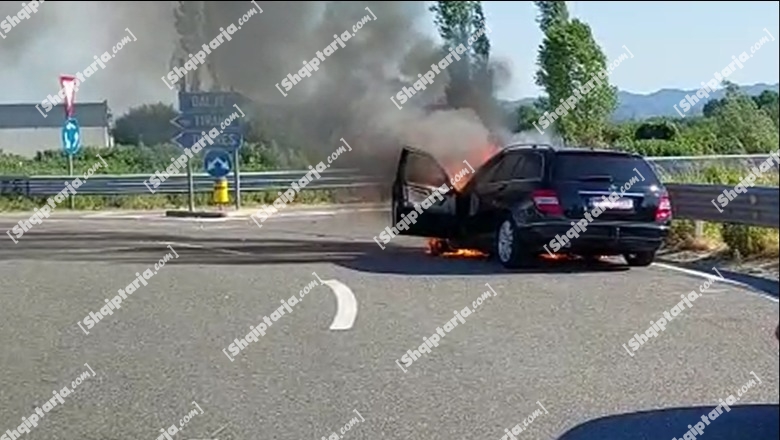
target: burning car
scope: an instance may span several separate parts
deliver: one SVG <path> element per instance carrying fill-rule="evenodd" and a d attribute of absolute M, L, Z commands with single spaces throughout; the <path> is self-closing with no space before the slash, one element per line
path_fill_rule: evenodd
<path fill-rule="evenodd" d="M 651 264 L 670 227 L 672 212 L 668 194 L 651 166 L 640 155 L 608 150 L 557 148 L 547 145 L 515 144 L 499 150 L 481 164 L 467 180 L 452 183 L 453 167 L 443 167 L 431 154 L 409 147 L 402 150 L 392 191 L 392 217 L 396 224 L 441 185 L 455 186 L 439 200 L 424 210 L 403 234 L 431 238 L 428 250 L 435 255 L 467 249 L 495 256 L 505 267 L 519 267 L 528 264 L 540 254 L 549 253 L 551 248 L 559 255 L 577 255 L 589 258 L 621 254 L 630 266 L 646 266 Z"/>

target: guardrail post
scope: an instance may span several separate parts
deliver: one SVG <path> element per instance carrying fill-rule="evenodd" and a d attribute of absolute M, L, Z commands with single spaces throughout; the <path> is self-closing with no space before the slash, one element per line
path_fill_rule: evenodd
<path fill-rule="evenodd" d="M 695 237 L 696 239 L 700 239 L 703 237 L 704 233 L 704 222 L 700 220 L 696 220 L 694 221 L 695 229 Z"/>
<path fill-rule="evenodd" d="M 704 237 L 704 222 L 700 220 L 694 220 L 693 224 L 694 230 L 693 234 L 696 239 L 698 239 Z"/>
<path fill-rule="evenodd" d="M 695 220 L 693 223 L 694 229 L 694 233 L 693 233 L 697 240 L 703 237 L 704 237 L 704 222 L 700 220 Z"/>

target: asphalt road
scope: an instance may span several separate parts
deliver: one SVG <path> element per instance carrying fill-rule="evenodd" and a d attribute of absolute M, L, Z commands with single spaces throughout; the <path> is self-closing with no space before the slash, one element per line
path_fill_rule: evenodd
<path fill-rule="evenodd" d="M 79 218 L 57 213 L 14 242 L 0 237 L 0 344 L 0 433 L 15 428 L 60 389 L 90 367 L 96 372 L 33 426 L 26 439 L 154 439 L 198 405 L 202 410 L 171 439 L 320 439 L 357 419 L 343 439 L 498 439 L 542 406 L 543 411 L 517 439 L 618 438 L 603 433 L 631 429 L 634 440 L 679 437 L 722 400 L 757 376 L 761 381 L 740 397 L 739 405 L 769 403 L 776 430 L 779 397 L 777 324 L 779 303 L 742 287 L 717 282 L 658 335 L 630 356 L 623 345 L 677 304 L 681 294 L 700 289 L 704 278 L 657 266 L 629 270 L 615 261 L 589 266 L 576 262 L 541 262 L 539 268 L 510 272 L 489 261 L 428 257 L 419 238 L 397 237 L 384 251 L 371 239 L 387 225 L 387 213 L 345 212 L 332 215 L 305 214 L 270 219 L 261 230 L 246 217 L 204 222 L 156 218 Z M 223 350 L 315 279 L 333 280 L 353 293 L 358 310 L 350 329 L 331 330 L 340 300 L 330 286 L 319 285 L 231 361 Z M 169 244 L 178 254 L 87 334 L 76 324 L 170 251 Z M 400 358 L 487 291 L 486 282 L 496 292 L 404 372 Z M 734 412 L 724 414 L 712 424 L 737 424 L 748 439 L 760 423 Z M 564 434 L 583 423 L 606 416 L 616 416 L 590 430 L 592 437 Z M 661 409 L 697 407 L 677 419 Z M 21 216 L 0 217 L 3 234 Z"/>

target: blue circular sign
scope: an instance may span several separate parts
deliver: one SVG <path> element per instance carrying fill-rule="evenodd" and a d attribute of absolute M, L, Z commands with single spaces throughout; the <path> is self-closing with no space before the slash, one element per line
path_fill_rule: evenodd
<path fill-rule="evenodd" d="M 204 159 L 204 167 L 207 173 L 213 177 L 221 178 L 229 174 L 232 169 L 232 164 L 230 155 L 227 151 L 220 149 L 209 149 L 206 153 Z"/>
<path fill-rule="evenodd" d="M 64 152 L 69 155 L 74 155 L 81 149 L 81 137 L 80 128 L 76 119 L 70 118 L 65 121 L 62 131 L 61 139 Z"/>

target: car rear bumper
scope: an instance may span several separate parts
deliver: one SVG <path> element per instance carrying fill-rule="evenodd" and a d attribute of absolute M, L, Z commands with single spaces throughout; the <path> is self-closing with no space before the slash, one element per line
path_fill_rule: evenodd
<path fill-rule="evenodd" d="M 584 232 L 579 232 L 575 235 L 571 224 L 564 221 L 554 221 L 541 223 L 529 224 L 521 228 L 521 236 L 526 245 L 543 250 L 545 246 L 552 252 L 589 253 L 597 253 L 603 255 L 655 251 L 661 246 L 669 231 L 669 225 L 642 222 L 608 221 L 588 223 Z M 568 230 L 572 230 L 573 239 L 567 235 Z"/>

